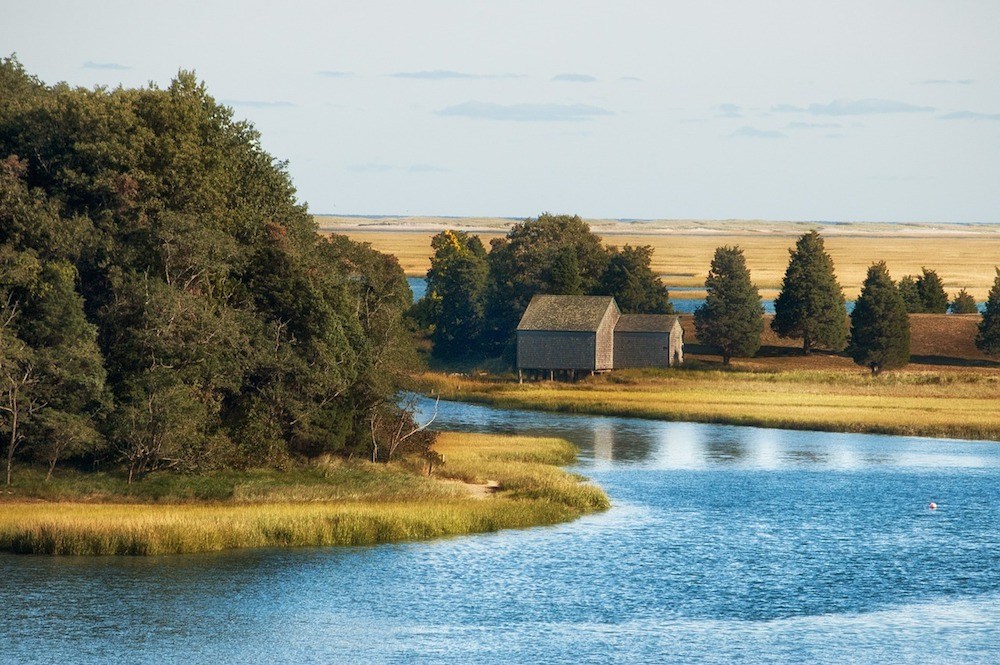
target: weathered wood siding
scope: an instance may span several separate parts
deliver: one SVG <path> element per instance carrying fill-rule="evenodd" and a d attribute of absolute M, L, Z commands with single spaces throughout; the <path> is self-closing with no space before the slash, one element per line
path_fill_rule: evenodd
<path fill-rule="evenodd" d="M 614 366 L 615 328 L 620 317 L 620 313 L 617 304 L 613 302 L 598 328 L 597 332 L 594 370 L 611 370 Z"/>
<path fill-rule="evenodd" d="M 614 351 L 614 369 L 658 367 L 662 368 L 669 367 L 673 353 L 671 347 L 671 334 L 666 332 L 619 332 L 615 334 Z"/>
<path fill-rule="evenodd" d="M 588 370 L 600 369 L 595 363 L 598 332 L 540 331 L 517 331 L 517 363 L 519 369 Z"/>

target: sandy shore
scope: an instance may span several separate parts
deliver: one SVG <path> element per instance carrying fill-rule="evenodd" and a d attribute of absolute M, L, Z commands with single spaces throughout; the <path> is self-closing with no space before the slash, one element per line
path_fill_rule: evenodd
<path fill-rule="evenodd" d="M 640 220 L 586 219 L 592 229 L 600 235 L 657 236 L 684 235 L 728 236 L 737 235 L 770 236 L 799 235 L 807 230 L 816 229 L 827 236 L 914 237 L 1000 237 L 1000 224 L 981 224 L 910 222 L 904 223 L 748 220 Z M 315 215 L 321 231 L 346 233 L 357 232 L 408 232 L 433 233 L 446 229 L 456 229 L 477 233 L 502 234 L 521 219 L 482 217 L 426 217 L 394 216 L 376 217 Z"/>

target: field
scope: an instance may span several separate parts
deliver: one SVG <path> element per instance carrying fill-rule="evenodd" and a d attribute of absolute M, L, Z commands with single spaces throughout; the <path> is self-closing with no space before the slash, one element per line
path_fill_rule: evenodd
<path fill-rule="evenodd" d="M 788 262 L 788 250 L 800 234 L 811 228 L 820 228 L 848 298 L 856 297 L 869 265 L 885 259 L 894 278 L 919 273 L 922 266 L 937 270 L 951 296 L 961 288 L 967 288 L 977 300 L 984 300 L 995 276 L 994 267 L 1000 264 L 1000 232 L 994 227 L 959 226 L 851 224 L 834 225 L 764 222 L 677 222 L 623 223 L 596 219 L 591 226 L 609 245 L 652 245 L 654 249 L 653 267 L 670 287 L 701 287 L 716 246 L 736 244 L 744 248 L 754 281 L 766 299 L 775 297 Z M 375 249 L 396 255 L 409 276 L 423 276 L 429 267 L 430 239 L 442 227 L 466 228 L 480 233 L 484 243 L 503 234 L 511 220 L 469 219 L 434 219 L 361 225 L 356 218 L 319 217 L 318 221 L 323 231 L 344 233 L 356 241 L 370 242 Z M 674 291 L 672 298 L 703 297 L 704 291 Z"/>
<path fill-rule="evenodd" d="M 604 492 L 557 467 L 573 461 L 577 450 L 563 440 L 445 433 L 434 446 L 446 461 L 428 479 L 419 463 L 405 462 L 386 466 L 360 462 L 335 462 L 296 471 L 232 472 L 194 476 L 160 473 L 129 487 L 113 476 L 62 472 L 52 483 L 44 483 L 41 473 L 20 472 L 17 483 L 0 499 L 0 552 L 91 555 L 145 555 L 212 551 L 250 547 L 360 545 L 434 538 L 557 523 L 609 507 Z"/>

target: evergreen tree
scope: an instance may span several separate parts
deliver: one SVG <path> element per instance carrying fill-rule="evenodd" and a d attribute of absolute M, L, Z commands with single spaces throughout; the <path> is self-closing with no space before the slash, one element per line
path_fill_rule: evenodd
<path fill-rule="evenodd" d="M 779 336 L 803 339 L 803 353 L 808 354 L 815 345 L 838 351 L 846 348 L 848 333 L 848 322 L 845 301 L 841 287 L 836 279 L 832 258 L 825 251 L 822 237 L 815 230 L 805 234 L 797 241 L 795 249 L 790 251 L 791 256 L 783 281 L 781 291 L 775 301 L 775 315 L 771 322 L 771 327 Z"/>
<path fill-rule="evenodd" d="M 988 355 L 1000 355 L 1000 268 L 997 268 L 995 278 L 987 300 L 985 309 L 976 340 L 976 345 L 979 350 Z"/>
<path fill-rule="evenodd" d="M 901 295 L 889 275 L 884 261 L 870 266 L 851 317 L 851 338 L 850 353 L 857 364 L 870 368 L 874 375 L 884 370 L 904 366 L 909 362 L 910 333 L 909 320 Z"/>
<path fill-rule="evenodd" d="M 581 295 L 583 282 L 579 267 L 579 263 L 576 252 L 572 247 L 565 247 L 556 254 L 549 267 L 546 279 L 549 286 L 548 293 L 556 295 Z"/>
<path fill-rule="evenodd" d="M 921 311 L 928 313 L 946 313 L 948 308 L 948 298 L 941 280 L 935 271 L 922 268 L 922 274 L 916 278 L 916 286 L 922 307 Z"/>
<path fill-rule="evenodd" d="M 748 357 L 754 355 L 761 345 L 760 336 L 764 329 L 763 308 L 758 290 L 752 283 L 742 249 L 735 247 L 721 247 L 716 250 L 705 284 L 707 291 L 706 303 L 695 310 L 694 317 L 699 341 L 704 344 L 719 347 L 724 364 L 729 364 L 731 357 Z"/>
<path fill-rule="evenodd" d="M 652 271 L 651 264 L 653 250 L 651 246 L 633 246 L 626 245 L 619 251 L 613 250 L 607 266 L 596 290 L 598 294 L 614 296 L 622 312 L 648 314 L 672 314 L 673 310 L 668 291 L 658 276 Z"/>
<path fill-rule="evenodd" d="M 976 302 L 972 295 L 967 292 L 965 288 L 962 288 L 949 305 L 951 313 L 956 314 L 974 314 L 979 313 L 978 307 Z"/>
<path fill-rule="evenodd" d="M 428 297 L 439 305 L 431 336 L 434 343 L 433 354 L 437 358 L 454 359 L 469 357 L 477 351 L 482 331 L 488 269 L 485 249 L 477 236 L 458 231 L 447 230 L 435 235 L 431 242 L 434 253 L 431 259 L 431 267 L 427 274 Z"/>
<path fill-rule="evenodd" d="M 912 276 L 907 275 L 899 280 L 898 289 L 901 297 L 904 303 L 905 310 L 909 313 L 920 313 L 924 312 L 924 306 L 916 282 Z"/>

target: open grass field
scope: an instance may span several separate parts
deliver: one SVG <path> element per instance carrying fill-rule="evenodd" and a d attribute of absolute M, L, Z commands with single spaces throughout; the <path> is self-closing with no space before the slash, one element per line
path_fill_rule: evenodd
<path fill-rule="evenodd" d="M 894 278 L 919 273 L 922 266 L 937 270 L 950 295 L 965 287 L 979 300 L 984 300 L 995 275 L 994 267 L 1000 264 L 1000 233 L 995 228 L 969 226 L 941 228 L 929 225 L 858 225 L 829 226 L 822 228 L 828 250 L 835 262 L 838 277 L 848 298 L 856 298 L 869 265 L 885 259 Z M 788 250 L 803 231 L 822 225 L 798 223 L 721 223 L 633 224 L 602 222 L 598 220 L 592 226 L 607 244 L 650 245 L 654 247 L 653 267 L 669 286 L 702 287 L 715 248 L 724 245 L 738 245 L 744 248 L 753 278 L 765 298 L 776 295 L 788 261 Z M 424 225 L 415 221 L 407 225 L 387 223 L 365 226 L 347 222 L 342 218 L 317 218 L 325 232 L 343 232 L 354 240 L 371 243 L 375 249 L 396 255 L 409 276 L 423 276 L 429 267 L 430 239 L 439 228 L 446 228 L 449 223 L 456 228 L 466 227 L 480 231 L 484 242 L 504 234 L 509 220 L 430 220 Z M 672 297 L 704 297 L 704 292 L 673 292 Z"/>
<path fill-rule="evenodd" d="M 63 472 L 50 484 L 35 474 L 22 472 L 0 501 L 0 552 L 88 555 L 145 555 L 211 551 L 251 547 L 360 545 L 425 539 L 557 523 L 610 506 L 602 490 L 557 467 L 575 459 L 575 448 L 563 440 L 444 433 L 435 446 L 446 462 L 428 479 L 416 463 L 387 465 L 339 462 L 291 472 L 266 471 L 188 476 L 158 473 L 129 488 L 115 477 Z"/>

